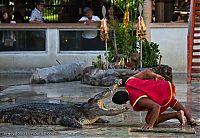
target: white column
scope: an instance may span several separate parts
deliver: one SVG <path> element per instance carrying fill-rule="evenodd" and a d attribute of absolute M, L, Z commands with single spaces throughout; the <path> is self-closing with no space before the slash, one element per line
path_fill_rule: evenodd
<path fill-rule="evenodd" d="M 151 35 L 150 30 L 150 24 L 152 21 L 152 0 L 145 0 L 143 6 L 143 15 L 145 23 L 147 29 L 146 34 L 146 39 L 149 41 L 151 41 L 151 38 L 150 33 Z"/>

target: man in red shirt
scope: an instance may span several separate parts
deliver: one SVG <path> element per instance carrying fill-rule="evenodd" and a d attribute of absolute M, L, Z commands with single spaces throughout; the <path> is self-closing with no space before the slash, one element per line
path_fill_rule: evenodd
<path fill-rule="evenodd" d="M 184 126 L 184 116 L 186 117 L 188 124 L 192 125 L 192 124 L 196 123 L 194 119 L 189 113 L 175 97 L 175 87 L 171 82 L 167 81 L 165 81 L 163 77 L 161 75 L 157 74 L 150 70 L 145 70 L 131 77 L 126 81 L 125 86 L 126 91 L 119 91 L 114 94 L 112 98 L 112 101 L 117 104 L 124 104 L 128 101 L 130 100 L 131 105 L 135 111 L 148 111 L 145 120 L 147 124 L 142 127 L 145 129 L 150 129 L 154 127 L 158 124 L 162 122 L 166 121 L 170 119 L 178 119 L 181 127 Z M 176 111 L 178 112 L 166 113 L 162 113 L 169 107 L 170 107 Z M 154 78 L 152 79 L 144 79 L 146 78 Z"/>

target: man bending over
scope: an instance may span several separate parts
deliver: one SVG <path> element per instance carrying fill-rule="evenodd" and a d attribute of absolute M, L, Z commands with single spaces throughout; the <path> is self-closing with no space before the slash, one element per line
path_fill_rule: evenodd
<path fill-rule="evenodd" d="M 112 101 L 117 104 L 124 104 L 128 101 L 130 100 L 131 105 L 135 111 L 147 111 L 147 114 L 145 119 L 146 123 L 147 124 L 142 127 L 145 129 L 150 129 L 154 127 L 160 123 L 171 119 L 178 119 L 181 127 L 184 126 L 184 116 L 185 116 L 189 125 L 195 125 L 196 123 L 194 119 L 178 100 L 176 99 L 175 94 L 176 94 L 175 90 L 175 86 L 171 83 L 167 81 L 165 81 L 163 77 L 161 75 L 157 74 L 150 70 L 145 70 L 133 76 L 126 80 L 125 87 L 126 91 L 119 91 L 114 94 L 112 98 Z M 170 107 L 176 111 L 177 112 L 166 113 L 162 113 L 169 107 Z M 144 78 L 149 78 L 149 77 L 153 79 L 146 79 Z"/>

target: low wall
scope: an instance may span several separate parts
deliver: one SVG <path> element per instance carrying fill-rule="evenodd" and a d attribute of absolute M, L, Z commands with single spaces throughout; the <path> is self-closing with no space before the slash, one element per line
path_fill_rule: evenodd
<path fill-rule="evenodd" d="M 64 31 L 81 30 L 100 30 L 98 29 L 100 28 L 95 25 L 91 25 L 91 26 L 75 23 L 67 23 L 63 24 L 59 23 L 49 24 L 23 24 L 17 23 L 19 24 L 0 24 L 1 31 L 2 30 L 11 30 L 15 31 L 28 30 L 42 29 L 45 30 L 46 35 L 45 42 L 45 50 L 41 51 L 1 51 L 0 54 L 0 73 L 8 73 L 12 72 L 17 73 L 31 73 L 36 68 L 41 68 L 59 64 L 57 61 L 58 61 L 62 64 L 66 63 L 70 63 L 80 61 L 85 61 L 88 66 L 91 65 L 92 62 L 99 54 L 102 55 L 102 58 L 105 59 L 104 56 L 105 51 L 104 50 L 94 51 L 61 51 L 59 42 L 60 40 L 59 36 L 59 32 L 60 30 Z"/>
<path fill-rule="evenodd" d="M 23 24 L 17 23 L 19 24 L 0 24 L 0 30 L 30 30 L 41 29 L 45 30 L 46 36 L 46 42 L 45 51 L 12 51 L 0 52 L 0 73 L 15 72 L 32 72 L 32 70 L 38 67 L 40 68 L 54 65 L 58 64 L 56 60 L 62 63 L 69 63 L 79 61 L 86 61 L 90 66 L 92 62 L 99 54 L 102 55 L 102 59 L 105 59 L 104 56 L 105 51 L 101 50 L 95 51 L 61 51 L 59 46 L 60 46 L 59 30 L 68 30 L 72 31 L 83 30 L 99 30 L 99 28 L 95 25 L 90 26 L 82 24 L 74 23 L 70 23 L 36 24 Z M 151 23 L 150 26 L 151 37 L 151 41 L 159 44 L 159 49 L 163 57 L 162 58 L 161 64 L 169 65 L 172 69 L 173 72 L 178 73 L 187 73 L 187 23 Z"/>
<path fill-rule="evenodd" d="M 186 23 L 153 23 L 150 25 L 151 35 L 151 41 L 156 43 L 159 44 L 159 49 L 162 56 L 162 60 L 161 63 L 164 64 L 168 65 L 173 68 L 172 69 L 174 73 L 187 73 L 187 38 L 188 24 Z"/>

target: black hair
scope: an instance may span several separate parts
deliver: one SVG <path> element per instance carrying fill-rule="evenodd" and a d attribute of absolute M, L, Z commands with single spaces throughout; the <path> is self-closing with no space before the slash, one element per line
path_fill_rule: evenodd
<path fill-rule="evenodd" d="M 44 0 L 37 0 L 36 2 L 35 0 L 36 5 L 38 5 L 42 3 L 44 4 Z"/>
<path fill-rule="evenodd" d="M 125 103 L 129 100 L 129 96 L 127 92 L 125 91 L 118 91 L 113 95 L 112 99 L 113 103 L 118 104 L 127 104 Z"/>
<path fill-rule="evenodd" d="M 178 17 L 182 15 L 181 14 L 180 12 L 175 12 L 172 17 L 172 21 L 175 22 L 173 21 L 178 21 Z"/>

